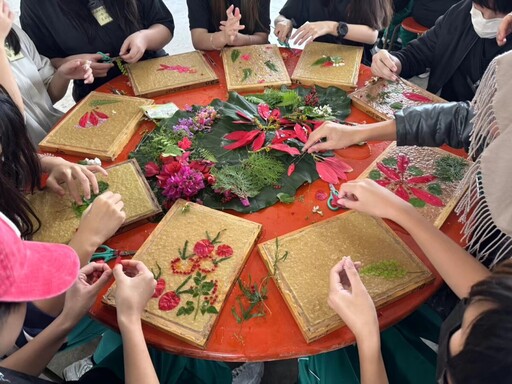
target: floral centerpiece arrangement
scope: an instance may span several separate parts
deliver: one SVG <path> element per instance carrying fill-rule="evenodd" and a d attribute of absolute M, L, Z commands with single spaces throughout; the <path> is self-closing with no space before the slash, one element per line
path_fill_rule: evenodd
<path fill-rule="evenodd" d="M 270 89 L 261 94 L 243 96 L 231 92 L 228 101 L 214 100 L 209 106 L 193 106 L 177 112 L 172 118 L 160 121 L 154 131 L 145 137 L 137 149 L 132 154 L 145 170 L 145 175 L 164 208 L 168 208 L 179 198 L 195 201 L 217 209 L 232 209 L 242 212 L 253 212 L 275 204 L 281 196 L 293 196 L 298 188 L 306 182 L 310 183 L 320 177 L 327 182 L 336 184 L 341 180 L 346 180 L 346 173 L 352 171 L 351 167 L 331 153 L 311 154 L 303 153 L 302 149 L 310 133 L 325 121 L 342 121 L 350 112 L 350 100 L 344 91 L 334 87 L 309 89 L 300 87 L 292 90 L 284 87 L 280 90 Z"/>

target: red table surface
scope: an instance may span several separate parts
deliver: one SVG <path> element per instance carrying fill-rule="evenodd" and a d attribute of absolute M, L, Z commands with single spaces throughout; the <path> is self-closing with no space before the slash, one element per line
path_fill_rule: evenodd
<path fill-rule="evenodd" d="M 269 285 L 268 298 L 265 302 L 269 310 L 264 318 L 251 319 L 240 326 L 230 312 L 240 291 L 236 285 L 225 302 L 205 349 L 201 349 L 184 342 L 147 324 L 143 326 L 147 343 L 166 351 L 197 358 L 225 361 L 263 361 L 285 359 L 327 352 L 354 343 L 354 336 L 347 327 L 343 327 L 308 345 L 305 340 L 277 287 L 272 280 Z M 234 214 L 264 225 L 259 242 L 263 242 L 344 212 L 331 212 L 324 201 L 315 200 L 315 194 L 318 190 L 329 191 L 326 183 L 319 180 L 312 184 L 302 186 L 297 192 L 298 199 L 291 205 L 278 204 L 252 214 Z M 409 235 L 401 228 L 393 223 L 388 223 L 406 243 L 415 252 L 435 275 L 435 282 L 379 310 L 379 321 L 381 330 L 391 326 L 411 313 L 436 291 L 442 283 L 442 279 Z M 209 52 L 210 56 L 216 64 L 214 68 L 221 84 L 184 91 L 155 98 L 156 103 L 174 102 L 181 108 L 188 104 L 206 105 L 216 98 L 226 100 L 228 96 L 222 62 L 217 52 Z M 378 142 L 365 146 L 336 151 L 354 168 L 348 179 L 354 179 L 388 146 L 390 142 Z M 158 224 L 147 223 L 115 236 L 107 244 L 116 249 L 133 250 L 139 248 Z M 246 282 L 251 275 L 252 281 L 258 281 L 267 275 L 267 270 L 255 246 L 240 276 Z M 117 330 L 115 309 L 102 303 L 103 291 L 90 311 L 92 317 Z M 135 149 L 144 133 L 153 128 L 153 123 L 146 122 L 142 124 L 115 162 L 125 161 L 129 153 Z M 456 241 L 460 240 L 460 226 L 455 215 L 451 213 L 441 230 Z M 134 95 L 125 76 L 120 76 L 98 90 L 111 93 L 112 87 L 126 91 L 128 95 Z M 375 120 L 353 107 L 348 121 L 363 123 Z M 290 54 L 289 50 L 282 49 L 288 71 L 292 74 L 299 57 Z M 371 77 L 370 68 L 362 66 L 359 75 L 359 88 Z M 318 204 L 324 213 L 323 217 L 312 213 L 312 208 Z M 76 162 L 76 157 L 63 156 Z M 462 151 L 451 151 L 462 156 Z"/>

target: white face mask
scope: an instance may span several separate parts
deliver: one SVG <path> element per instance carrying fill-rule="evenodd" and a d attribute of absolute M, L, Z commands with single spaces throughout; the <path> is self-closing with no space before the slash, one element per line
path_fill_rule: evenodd
<path fill-rule="evenodd" d="M 482 38 L 491 39 L 496 37 L 500 23 L 502 22 L 503 18 L 485 19 L 481 11 L 475 8 L 474 4 L 470 11 L 472 23 L 475 31 L 481 39 Z"/>

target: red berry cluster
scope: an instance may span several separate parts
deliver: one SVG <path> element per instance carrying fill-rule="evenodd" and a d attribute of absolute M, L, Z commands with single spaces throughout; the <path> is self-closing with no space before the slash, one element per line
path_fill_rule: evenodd
<path fill-rule="evenodd" d="M 304 101 L 305 105 L 315 107 L 319 105 L 319 99 L 316 88 L 314 87 L 313 87 L 308 95 L 305 96 Z"/>

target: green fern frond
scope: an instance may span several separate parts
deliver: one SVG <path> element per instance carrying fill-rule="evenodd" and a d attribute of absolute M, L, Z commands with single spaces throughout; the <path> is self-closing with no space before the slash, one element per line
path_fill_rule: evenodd
<path fill-rule="evenodd" d="M 253 197 L 260 193 L 261 189 L 257 188 L 250 176 L 241 165 L 235 165 L 233 166 L 226 166 L 220 169 L 212 168 L 211 173 L 216 178 L 215 189 L 221 191 L 221 192 L 230 191 L 240 197 Z"/>
<path fill-rule="evenodd" d="M 285 171 L 285 168 L 282 162 L 281 162 L 271 155 L 261 152 L 250 154 L 250 156 L 243 162 L 243 167 L 254 184 L 260 190 L 268 186 L 272 186 L 278 183 Z"/>
<path fill-rule="evenodd" d="M 213 163 L 217 163 L 217 159 L 213 153 L 209 150 L 203 147 L 197 147 L 199 148 L 195 148 L 195 150 L 191 157 L 193 158 L 191 159 L 203 159 L 209 161 Z"/>

